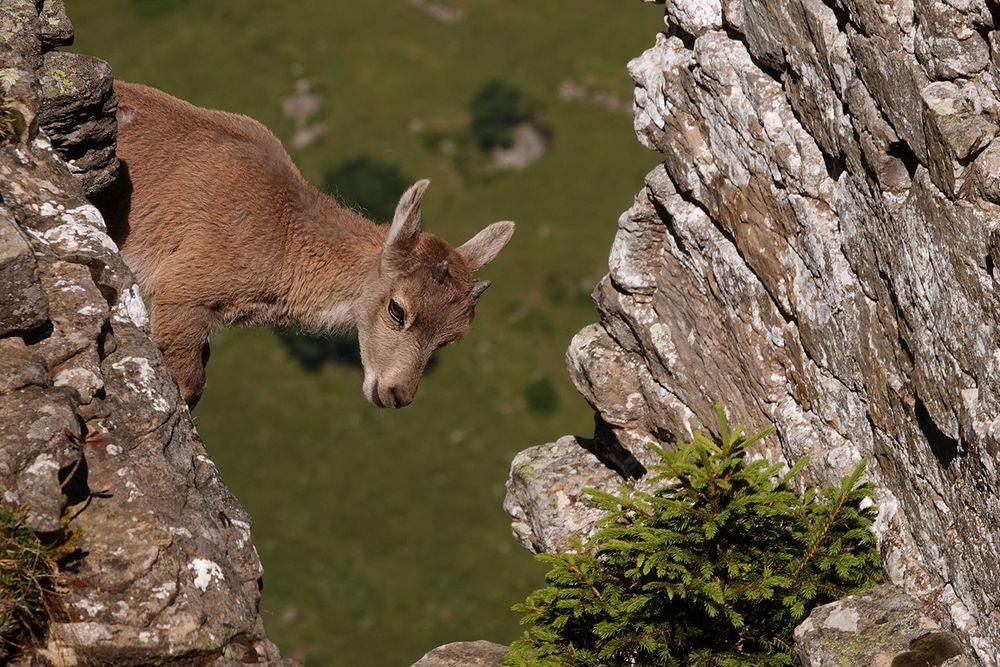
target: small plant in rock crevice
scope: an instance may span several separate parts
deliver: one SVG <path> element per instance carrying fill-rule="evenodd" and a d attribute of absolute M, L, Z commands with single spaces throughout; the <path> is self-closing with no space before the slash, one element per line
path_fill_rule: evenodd
<path fill-rule="evenodd" d="M 806 464 L 804 457 L 788 470 L 761 460 L 747 460 L 747 447 L 772 432 L 770 428 L 749 437 L 729 427 L 723 409 L 717 408 L 721 437 L 717 444 L 700 434 L 674 452 L 651 446 L 661 460 L 652 469 L 655 492 L 621 491 L 618 495 L 592 491 L 593 500 L 607 512 L 602 529 L 588 542 L 586 554 L 544 554 L 537 557 L 551 566 L 546 585 L 515 606 L 528 630 L 510 647 L 505 666 L 592 667 L 613 665 L 662 666 L 795 665 L 791 634 L 812 608 L 871 587 L 881 581 L 880 557 L 872 530 L 875 513 L 871 483 L 859 483 L 866 464 L 863 460 L 839 485 L 798 494 L 790 483 Z"/>
<path fill-rule="evenodd" d="M 0 663 L 4 664 L 23 644 L 37 637 L 49 614 L 45 596 L 57 590 L 56 579 L 59 562 L 68 557 L 74 552 L 82 533 L 69 528 L 69 514 L 63 516 L 61 529 L 50 534 L 38 534 L 28 526 L 25 512 L 0 504 Z"/>
<path fill-rule="evenodd" d="M 4 141 L 16 135 L 15 130 L 17 126 L 16 121 L 17 119 L 13 111 L 4 107 L 0 107 L 0 141 Z"/>

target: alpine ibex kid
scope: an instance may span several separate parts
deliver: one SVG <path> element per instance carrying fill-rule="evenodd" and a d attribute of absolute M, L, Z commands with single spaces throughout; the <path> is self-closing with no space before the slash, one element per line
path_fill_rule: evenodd
<path fill-rule="evenodd" d="M 492 223 L 459 248 L 420 230 L 420 202 L 429 182 L 422 179 L 402 194 L 391 225 L 376 225 L 308 184 L 272 133 L 249 117 L 200 108 L 145 86 L 116 81 L 119 129 L 118 154 L 124 166 L 118 192 L 109 193 L 104 209 L 110 229 L 147 297 L 152 297 L 152 333 L 188 404 L 193 407 L 204 390 L 209 333 L 221 326 L 272 323 L 328 330 L 357 327 L 364 373 L 363 392 L 376 407 L 403 407 L 411 402 L 428 359 L 436 348 L 461 338 L 470 327 L 477 301 L 489 284 L 472 275 L 497 256 L 513 234 L 514 222 Z"/>

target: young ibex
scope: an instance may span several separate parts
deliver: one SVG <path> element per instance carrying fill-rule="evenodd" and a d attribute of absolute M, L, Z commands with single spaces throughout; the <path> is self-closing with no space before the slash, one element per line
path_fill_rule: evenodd
<path fill-rule="evenodd" d="M 193 407 L 204 390 L 209 333 L 221 326 L 272 323 L 324 330 L 357 327 L 364 373 L 363 392 L 376 407 L 403 407 L 411 402 L 428 359 L 436 348 L 459 339 L 470 329 L 476 303 L 490 282 L 473 279 L 473 273 L 495 258 L 513 234 L 513 222 L 492 223 L 459 248 L 420 230 L 420 201 L 430 181 L 420 180 L 402 195 L 391 225 L 377 225 L 307 184 L 279 142 L 262 124 L 244 116 L 200 108 L 145 86 L 116 81 L 119 126 L 118 151 L 124 174 L 118 188 L 101 203 L 112 233 L 147 297 L 152 297 L 152 332 L 188 404 Z"/>

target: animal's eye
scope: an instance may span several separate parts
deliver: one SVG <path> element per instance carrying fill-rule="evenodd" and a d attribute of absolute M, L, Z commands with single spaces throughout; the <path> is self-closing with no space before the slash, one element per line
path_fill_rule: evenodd
<path fill-rule="evenodd" d="M 394 299 L 390 299 L 388 305 L 388 312 L 389 316 L 398 326 L 402 327 L 404 324 L 406 315 L 405 311 Z"/>

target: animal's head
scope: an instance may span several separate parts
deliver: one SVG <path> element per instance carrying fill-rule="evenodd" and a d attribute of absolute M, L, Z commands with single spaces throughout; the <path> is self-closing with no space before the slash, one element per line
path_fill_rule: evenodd
<path fill-rule="evenodd" d="M 514 222 L 498 222 L 488 226 L 460 247 L 454 248 L 440 237 L 420 231 L 420 203 L 429 181 L 421 180 L 408 189 L 401 197 L 375 269 L 356 310 L 359 342 L 364 372 L 363 392 L 370 402 L 379 407 L 403 407 L 411 402 L 429 358 L 436 349 L 462 338 L 470 327 L 477 302 L 490 283 L 474 278 L 474 273 L 496 257 L 510 239 L 514 229 Z"/>

